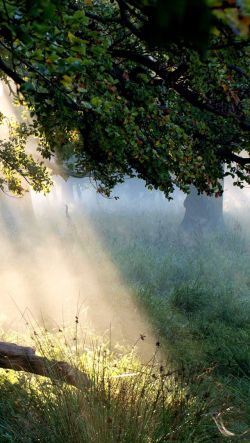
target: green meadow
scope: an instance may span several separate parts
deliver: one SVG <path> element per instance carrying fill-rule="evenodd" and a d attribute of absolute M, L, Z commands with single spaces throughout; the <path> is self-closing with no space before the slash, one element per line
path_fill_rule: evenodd
<path fill-rule="evenodd" d="M 10 330 L 2 332 L 2 341 L 25 343 L 35 347 L 37 354 L 51 359 L 62 360 L 87 374 L 92 383 L 77 388 L 55 379 L 22 372 L 1 369 L 0 420 L 0 442 L 49 442 L 150 443 L 175 441 L 180 443 L 191 442 L 232 442 L 249 441 L 250 437 L 250 253 L 250 235 L 246 224 L 225 213 L 225 229 L 209 235 L 201 232 L 186 233 L 179 228 L 181 218 L 177 213 L 147 210 L 136 212 L 90 211 L 88 221 L 94 229 L 99 242 L 115 265 L 142 318 L 157 339 L 151 358 L 145 360 L 136 350 L 136 345 L 130 348 L 118 343 L 111 345 L 112 337 L 88 330 L 80 319 L 72 319 L 72 326 L 48 332 L 45 327 L 27 321 L 27 332 L 20 335 Z M 74 221 L 74 227 L 62 241 L 65 254 L 74 252 L 75 261 L 88 252 L 80 235 L 82 224 L 80 212 Z M 117 297 L 109 302 L 122 309 L 127 304 L 123 294 L 118 292 Z M 103 258 L 97 245 L 92 245 L 97 267 Z M 140 334 L 134 341 L 146 342 L 148 338 Z"/>

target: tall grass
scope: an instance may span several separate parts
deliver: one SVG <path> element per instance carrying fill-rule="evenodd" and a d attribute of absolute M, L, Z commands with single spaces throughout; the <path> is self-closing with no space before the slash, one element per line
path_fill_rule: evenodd
<path fill-rule="evenodd" d="M 209 374 L 211 370 L 199 368 L 190 370 L 186 367 L 171 370 L 170 366 L 157 365 L 153 359 L 148 365 L 142 364 L 134 352 L 127 353 L 119 347 L 112 355 L 107 346 L 103 344 L 103 339 L 91 336 L 92 345 L 85 345 L 86 336 L 81 338 L 77 354 L 69 331 L 51 334 L 41 328 L 35 335 L 35 343 L 41 355 L 58 359 L 63 358 L 82 371 L 86 372 L 94 383 L 90 387 L 83 384 L 79 390 L 62 382 L 34 375 L 1 370 L 0 435 L 0 442 L 101 442 L 164 442 L 168 441 L 189 442 L 221 442 L 223 438 L 214 422 L 213 417 L 223 416 L 223 422 L 227 423 L 233 412 L 228 410 L 227 401 L 223 404 L 212 394 L 214 382 Z"/>
<path fill-rule="evenodd" d="M 168 218 L 162 219 L 159 214 L 147 214 L 138 218 L 134 216 L 129 218 L 106 214 L 103 218 L 93 218 L 98 229 L 101 225 L 103 240 L 117 266 L 119 267 L 126 282 L 138 303 L 144 308 L 144 313 L 151 324 L 169 344 L 173 342 L 175 356 L 188 360 L 196 358 L 192 353 L 192 343 L 196 344 L 197 362 L 201 357 L 206 361 L 219 358 L 221 364 L 225 364 L 237 360 L 239 369 L 249 375 L 250 299 L 250 248 L 249 237 L 243 232 L 234 232 L 233 228 L 207 236 L 195 233 L 188 235 L 178 229 L 179 220 Z M 184 339 L 183 349 L 187 352 L 183 353 L 179 350 Z M 117 227 L 119 227 L 119 235 L 115 236 Z M 187 339 L 189 346 L 184 343 Z"/>
<path fill-rule="evenodd" d="M 42 329 L 35 336 L 31 329 L 30 333 L 41 355 L 67 361 L 87 373 L 93 382 L 93 386 L 77 389 L 61 382 L 30 375 L 1 370 L 0 417 L 0 442 L 128 442 L 152 443 L 174 441 L 181 443 L 192 442 L 250 441 L 250 415 L 249 391 L 250 387 L 250 278 L 249 274 L 250 256 L 249 237 L 244 228 L 240 229 L 231 221 L 228 230 L 208 236 L 195 233 L 188 235 L 177 228 L 181 221 L 177 215 L 160 212 L 123 213 L 92 211 L 88 220 L 95 228 L 102 243 L 119 270 L 127 287 L 141 309 L 145 319 L 159 338 L 156 349 L 165 355 L 165 361 L 159 365 L 152 354 L 152 361 L 142 363 L 133 349 L 129 351 L 118 347 L 111 352 L 108 338 L 87 338 L 85 332 L 80 333 L 80 328 L 72 334 L 65 331 L 51 334 Z M 69 240 L 65 239 L 64 249 L 70 251 L 73 246 L 76 261 L 81 256 L 84 246 L 79 235 L 81 228 L 81 216 L 75 223 L 76 228 Z M 98 264 L 100 260 L 99 251 L 95 244 Z M 12 341 L 9 334 L 2 339 Z"/>
<path fill-rule="evenodd" d="M 175 365 L 193 367 L 201 365 L 208 367 L 216 361 L 213 376 L 220 387 L 225 385 L 228 396 L 237 404 L 241 404 L 242 431 L 250 428 L 249 418 L 250 336 L 250 239 L 248 225 L 244 226 L 244 217 L 234 220 L 230 214 L 225 216 L 226 230 L 208 234 L 195 232 L 187 234 L 178 228 L 181 220 L 176 214 L 164 214 L 159 211 L 136 214 L 108 214 L 99 218 L 95 214 L 92 219 L 100 233 L 113 259 L 119 267 L 131 292 L 144 311 L 144 315 L 154 331 L 160 335 L 162 345 L 173 359 Z"/>

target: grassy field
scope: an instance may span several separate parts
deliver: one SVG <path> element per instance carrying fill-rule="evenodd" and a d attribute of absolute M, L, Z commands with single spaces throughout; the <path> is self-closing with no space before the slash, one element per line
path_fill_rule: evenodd
<path fill-rule="evenodd" d="M 98 239 L 121 274 L 124 282 L 153 333 L 159 338 L 154 352 L 162 352 L 166 359 L 160 366 L 154 357 L 146 364 L 133 352 L 120 348 L 110 351 L 109 342 L 95 336 L 86 338 L 89 334 L 77 324 L 77 346 L 72 346 L 72 337 L 76 338 L 76 329 L 53 334 L 41 329 L 35 339 L 39 354 L 66 361 L 87 372 L 93 381 L 93 387 L 80 390 L 52 380 L 32 375 L 1 370 L 0 417 L 0 442 L 128 442 L 150 443 L 174 441 L 181 443 L 190 442 L 231 442 L 250 441 L 250 272 L 250 237 L 246 227 L 240 221 L 225 217 L 227 229 L 209 236 L 196 232 L 191 235 L 179 231 L 180 218 L 177 214 L 158 211 L 143 210 L 139 213 L 91 211 L 88 216 L 89 222 L 96 230 Z M 65 251 L 73 250 L 77 261 L 85 247 L 78 234 L 81 230 L 81 215 L 75 219 L 75 229 L 64 241 Z M 15 341 L 10 332 L 6 335 L 2 332 L 2 340 Z M 96 246 L 96 263 L 101 260 Z M 115 304 L 123 303 L 118 294 Z M 28 335 L 32 336 L 32 325 Z"/>

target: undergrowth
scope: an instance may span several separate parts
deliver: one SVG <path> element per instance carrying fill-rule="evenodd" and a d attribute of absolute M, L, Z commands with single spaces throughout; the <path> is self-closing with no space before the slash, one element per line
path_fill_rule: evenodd
<path fill-rule="evenodd" d="M 225 387 L 227 394 L 236 404 L 240 404 L 242 423 L 241 431 L 249 430 L 250 348 L 250 279 L 249 275 L 250 257 L 250 236 L 246 226 L 229 216 L 225 216 L 226 229 L 208 234 L 200 232 L 187 233 L 179 229 L 180 221 L 176 215 L 159 212 L 135 214 L 107 214 L 103 217 L 94 216 L 92 219 L 113 259 L 121 271 L 125 281 L 138 304 L 143 309 L 144 315 L 153 330 L 159 334 L 162 346 L 171 356 L 177 366 L 184 365 L 193 368 L 201 363 L 207 367 L 215 365 L 213 375 L 219 387 Z"/>
<path fill-rule="evenodd" d="M 45 378 L 33 374 L 19 373 L 9 370 L 1 370 L 0 435 L 0 442 L 73 442 L 128 442 L 166 442 L 170 441 L 187 442 L 220 442 L 224 439 L 217 426 L 223 426 L 223 432 L 231 438 L 229 432 L 224 426 L 232 423 L 239 414 L 228 401 L 225 392 L 221 389 L 220 394 L 224 399 L 223 403 L 213 394 L 215 381 L 212 375 L 214 368 L 189 368 L 185 366 L 175 369 L 166 364 L 156 364 L 156 353 L 148 364 L 142 364 L 134 351 L 128 352 L 118 347 L 114 352 L 110 352 L 108 343 L 104 344 L 103 338 L 91 337 L 86 344 L 86 336 L 81 335 L 80 343 L 77 352 L 71 331 L 66 330 L 52 334 L 38 327 L 32 335 L 33 343 L 36 347 L 38 355 L 45 356 L 50 359 L 65 360 L 74 367 L 87 374 L 92 383 L 89 387 L 83 380 L 78 389 L 52 378 Z M 11 339 L 1 334 L 4 341 Z M 23 342 L 19 334 L 18 341 Z M 13 335 L 12 340 L 18 340 Z"/>
<path fill-rule="evenodd" d="M 134 349 L 130 351 L 118 348 L 111 352 L 108 339 L 91 338 L 87 340 L 79 333 L 77 338 L 66 331 L 51 334 L 42 329 L 35 336 L 31 330 L 31 335 L 39 353 L 51 359 L 64 360 L 88 374 L 93 383 L 91 387 L 74 388 L 65 383 L 28 374 L 1 370 L 0 419 L 0 442 L 51 442 L 150 443 L 174 441 L 181 443 L 192 442 L 250 441 L 250 404 L 249 400 L 250 384 L 250 279 L 249 275 L 250 255 L 249 235 L 242 229 L 234 229 L 233 222 L 227 230 L 207 236 L 198 232 L 188 234 L 177 229 L 180 223 L 178 216 L 146 211 L 139 214 L 97 212 L 93 211 L 88 220 L 96 229 L 100 241 L 123 277 L 123 281 L 141 310 L 147 322 L 160 339 L 155 352 L 161 351 L 165 358 L 160 364 L 154 356 L 144 365 L 136 355 Z M 64 240 L 65 252 L 73 249 L 76 263 L 83 252 L 84 245 L 79 234 L 81 230 L 81 216 L 75 220 L 76 228 L 69 239 Z M 98 265 L 102 261 L 97 242 L 94 246 Z M 15 341 L 9 336 L 3 336 L 2 341 Z M 117 305 L 125 302 L 117 299 L 112 302 Z"/>

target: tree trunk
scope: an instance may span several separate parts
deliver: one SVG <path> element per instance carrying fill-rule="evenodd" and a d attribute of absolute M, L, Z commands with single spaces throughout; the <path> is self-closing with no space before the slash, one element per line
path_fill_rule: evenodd
<path fill-rule="evenodd" d="M 35 349 L 31 347 L 18 346 L 18 345 L 12 343 L 0 342 L 0 367 L 14 370 L 28 372 L 42 376 L 48 377 L 54 380 L 61 380 L 80 389 L 88 388 L 93 384 L 86 374 L 71 366 L 67 363 L 62 361 L 50 360 L 45 357 L 40 357 L 35 354 Z"/>
<path fill-rule="evenodd" d="M 189 193 L 184 201 L 184 206 L 186 210 L 181 226 L 188 231 L 195 231 L 210 232 L 214 230 L 219 228 L 223 228 L 223 197 L 216 198 L 213 196 L 209 197 L 204 194 L 198 195 L 196 188 L 192 185 L 190 195 Z"/>

